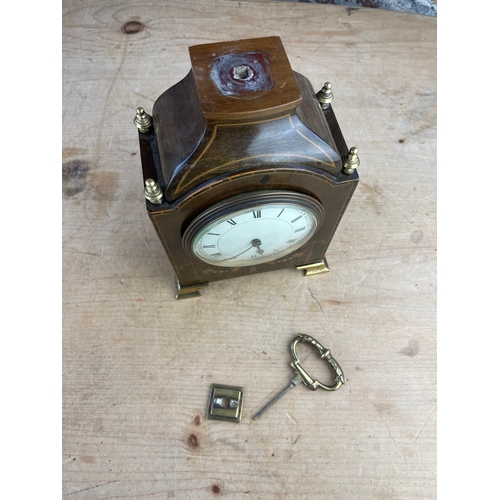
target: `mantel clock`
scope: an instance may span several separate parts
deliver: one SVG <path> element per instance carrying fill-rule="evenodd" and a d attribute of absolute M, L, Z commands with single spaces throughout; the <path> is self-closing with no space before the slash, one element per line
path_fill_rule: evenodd
<path fill-rule="evenodd" d="M 177 299 L 200 295 L 200 289 L 213 281 L 292 267 L 313 274 L 329 271 L 325 254 L 358 182 L 357 167 L 359 163 L 356 147 L 348 150 L 330 103 L 333 98 L 329 82 L 316 94 L 307 78 L 292 70 L 279 36 L 200 45 L 189 47 L 192 69 L 184 79 L 163 93 L 154 104 L 151 115 L 139 107 L 134 121 L 138 129 L 147 212 L 170 260 L 177 278 Z"/>

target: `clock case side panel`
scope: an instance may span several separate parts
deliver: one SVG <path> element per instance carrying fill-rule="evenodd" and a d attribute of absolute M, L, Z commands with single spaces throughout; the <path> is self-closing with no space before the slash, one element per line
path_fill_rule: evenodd
<path fill-rule="evenodd" d="M 294 74 L 302 96 L 303 102 L 296 110 L 297 116 L 301 122 L 326 143 L 338 154 L 340 158 L 348 154 L 348 148 L 345 141 L 335 116 L 331 105 L 328 106 L 327 110 L 323 111 L 316 99 L 314 89 L 310 81 L 304 76 L 294 70 Z M 342 168 L 342 162 L 336 162 L 336 173 L 340 172 Z"/>
<path fill-rule="evenodd" d="M 167 187 L 182 166 L 198 147 L 207 133 L 207 122 L 203 114 L 196 86 L 193 70 L 191 70 L 186 77 L 163 93 L 155 102 L 152 113 L 154 131 L 150 131 L 156 138 L 161 176 L 163 180 L 162 188 Z"/>

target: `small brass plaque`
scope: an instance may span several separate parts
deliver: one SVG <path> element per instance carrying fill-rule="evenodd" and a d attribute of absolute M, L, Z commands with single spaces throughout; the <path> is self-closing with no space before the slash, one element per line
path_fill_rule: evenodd
<path fill-rule="evenodd" d="M 241 387 L 229 386 L 217 384 L 212 384 L 211 387 L 209 401 L 206 418 L 208 419 L 234 422 L 238 423 L 241 421 L 243 398 L 243 388 Z"/>

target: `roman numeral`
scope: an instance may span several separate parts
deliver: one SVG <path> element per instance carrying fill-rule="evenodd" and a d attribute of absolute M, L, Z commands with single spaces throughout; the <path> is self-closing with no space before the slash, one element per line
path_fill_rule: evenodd
<path fill-rule="evenodd" d="M 222 255 L 223 254 L 219 252 L 215 254 L 211 254 L 212 257 L 217 257 Z"/>
<path fill-rule="evenodd" d="M 302 231 L 305 229 L 305 225 L 304 227 L 299 228 L 295 230 L 295 233 Z"/>
<path fill-rule="evenodd" d="M 204 245 L 203 248 L 216 248 L 216 245 Z"/>
<path fill-rule="evenodd" d="M 253 217 L 256 218 L 261 218 L 261 210 L 258 210 L 253 212 Z"/>
<path fill-rule="evenodd" d="M 213 235 L 220 236 L 220 233 L 213 233 L 209 232 L 209 233 L 206 234 L 209 235 Z"/>
<path fill-rule="evenodd" d="M 294 223 L 301 218 L 302 218 L 302 215 L 299 216 L 290 222 L 293 223 Z"/>
<path fill-rule="evenodd" d="M 231 225 L 235 225 L 237 224 L 233 219 L 229 219 L 227 222 Z"/>
<path fill-rule="evenodd" d="M 284 210 L 283 208 L 277 217 L 280 217 L 281 213 L 282 214 Z"/>
<path fill-rule="evenodd" d="M 291 239 L 286 242 L 288 243 L 292 243 L 298 240 L 296 239 Z"/>

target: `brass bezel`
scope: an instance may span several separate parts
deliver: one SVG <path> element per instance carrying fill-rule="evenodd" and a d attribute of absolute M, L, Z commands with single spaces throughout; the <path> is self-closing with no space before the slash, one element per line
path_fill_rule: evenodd
<path fill-rule="evenodd" d="M 263 204 L 275 204 L 286 203 L 299 205 L 312 212 L 316 218 L 316 226 L 314 231 L 310 234 L 308 238 L 300 242 L 300 246 L 296 247 L 291 246 L 287 253 L 267 262 L 270 262 L 296 251 L 308 242 L 320 228 L 325 218 L 325 213 L 323 207 L 320 202 L 311 196 L 299 192 L 283 190 L 262 190 L 252 192 L 239 194 L 217 203 L 200 214 L 189 224 L 182 237 L 182 242 L 184 250 L 189 254 L 197 259 L 202 260 L 196 254 L 193 249 L 193 244 L 198 234 L 215 221 L 235 212 L 242 210 L 251 209 Z M 256 264 L 251 263 L 246 265 L 240 264 L 236 267 L 249 267 Z M 231 266 L 217 266 L 217 264 L 212 262 L 206 262 L 215 267 L 233 267 Z"/>

